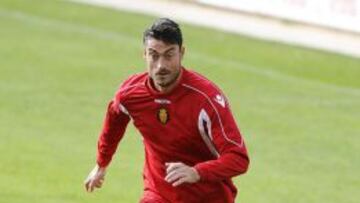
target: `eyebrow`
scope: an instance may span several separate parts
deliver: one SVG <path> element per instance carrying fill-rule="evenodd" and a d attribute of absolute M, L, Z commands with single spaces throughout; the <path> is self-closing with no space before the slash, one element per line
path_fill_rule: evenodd
<path fill-rule="evenodd" d="M 149 48 L 149 52 L 157 52 L 155 49 Z"/>
<path fill-rule="evenodd" d="M 167 53 L 172 51 L 175 50 L 175 47 L 172 47 L 168 49 L 163 53 Z"/>
<path fill-rule="evenodd" d="M 174 50 L 175 50 L 175 47 L 172 47 L 164 51 L 164 55 L 165 54 Z M 158 53 L 157 50 L 153 49 L 154 48 L 149 48 L 149 52 L 154 52 Z"/>

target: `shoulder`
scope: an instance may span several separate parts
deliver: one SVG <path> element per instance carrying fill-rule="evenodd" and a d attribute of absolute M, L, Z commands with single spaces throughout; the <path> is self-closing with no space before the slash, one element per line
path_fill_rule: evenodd
<path fill-rule="evenodd" d="M 117 91 L 115 97 L 120 100 L 128 95 L 132 92 L 137 90 L 137 89 L 145 87 L 145 82 L 148 76 L 149 75 L 145 72 L 142 73 L 134 74 L 130 76 L 122 82 Z"/>
<path fill-rule="evenodd" d="M 226 99 L 224 94 L 220 88 L 213 82 L 204 76 L 194 71 L 191 71 L 187 70 L 186 72 L 187 76 L 185 81 L 183 83 L 184 88 L 188 89 L 192 95 L 195 95 L 201 103 L 209 103 L 207 102 L 214 103 L 218 103 L 220 106 L 225 107 L 226 103 Z"/>
<path fill-rule="evenodd" d="M 118 92 L 120 92 L 124 93 L 129 91 L 130 90 L 140 86 L 143 86 L 145 81 L 147 77 L 147 73 L 143 72 L 145 73 L 142 73 L 134 74 L 130 76 L 125 80 L 122 83 L 118 89 Z"/>
<path fill-rule="evenodd" d="M 194 71 L 191 71 L 187 70 L 186 73 L 186 81 L 185 79 L 182 85 L 186 88 L 190 90 L 194 93 L 200 95 L 204 97 L 212 97 L 217 95 L 218 94 L 223 94 L 221 90 L 215 83 L 208 79 L 204 76 Z"/>

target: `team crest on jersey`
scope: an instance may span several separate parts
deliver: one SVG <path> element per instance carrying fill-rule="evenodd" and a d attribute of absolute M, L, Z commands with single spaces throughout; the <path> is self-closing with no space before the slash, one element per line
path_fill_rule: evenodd
<path fill-rule="evenodd" d="M 161 107 L 158 111 L 157 116 L 158 120 L 163 124 L 166 125 L 169 120 L 169 114 L 167 109 L 163 107 Z"/>

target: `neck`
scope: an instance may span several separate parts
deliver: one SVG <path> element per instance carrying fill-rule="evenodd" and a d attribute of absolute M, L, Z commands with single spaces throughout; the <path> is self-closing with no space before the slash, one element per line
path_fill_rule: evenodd
<path fill-rule="evenodd" d="M 183 70 L 181 69 L 179 74 L 178 75 L 178 76 L 174 82 L 167 86 L 166 87 L 160 86 L 154 83 L 154 85 L 155 89 L 164 94 L 168 93 L 174 89 L 180 81 L 181 78 L 183 73 Z"/>

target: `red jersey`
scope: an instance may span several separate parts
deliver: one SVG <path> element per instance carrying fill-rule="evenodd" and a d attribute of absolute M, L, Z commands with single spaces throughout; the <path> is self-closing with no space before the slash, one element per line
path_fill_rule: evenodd
<path fill-rule="evenodd" d="M 244 141 L 233 117 L 227 100 L 223 94 L 212 82 L 195 72 L 182 68 L 181 77 L 176 87 L 169 93 L 163 94 L 155 90 L 147 73 L 133 75 L 123 83 L 117 92 L 114 99 L 109 104 L 103 128 L 98 141 L 98 151 L 97 162 L 101 167 L 108 166 L 119 142 L 124 134 L 127 125 L 130 119 L 142 135 L 145 149 L 144 180 L 144 194 L 155 194 L 160 202 L 183 203 L 234 203 L 237 190 L 230 178 L 247 172 L 249 160 Z M 176 187 L 165 181 L 166 171 L 165 162 L 182 162 L 187 165 L 195 167 L 200 176 L 200 181 L 192 184 L 186 183 Z"/>

